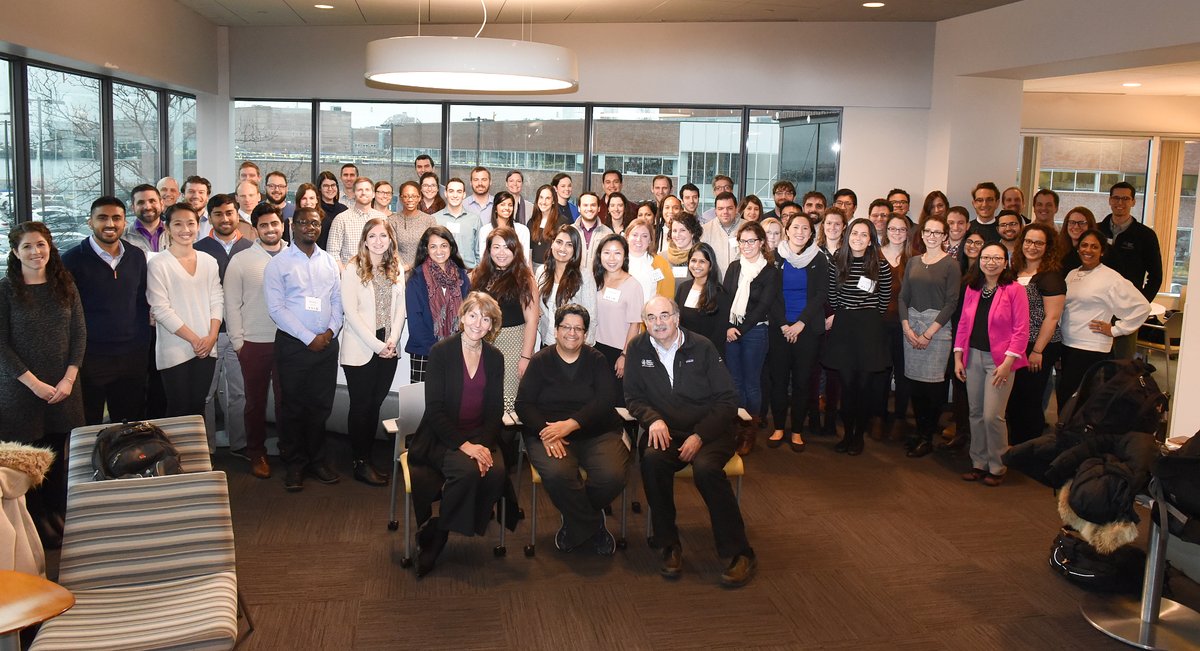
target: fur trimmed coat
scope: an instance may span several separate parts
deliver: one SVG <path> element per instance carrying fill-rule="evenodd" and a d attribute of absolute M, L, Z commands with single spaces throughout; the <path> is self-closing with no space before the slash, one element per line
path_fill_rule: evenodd
<path fill-rule="evenodd" d="M 0 569 L 12 570 L 45 577 L 45 554 L 33 521 L 26 507 L 26 491 L 41 484 L 55 457 L 54 451 L 13 442 L 0 442 Z"/>

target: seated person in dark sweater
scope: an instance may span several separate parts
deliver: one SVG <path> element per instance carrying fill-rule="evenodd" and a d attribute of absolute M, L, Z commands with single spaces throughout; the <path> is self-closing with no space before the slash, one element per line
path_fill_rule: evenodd
<path fill-rule="evenodd" d="M 87 223 L 93 234 L 62 255 L 63 264 L 73 277 L 81 299 L 87 327 L 87 344 L 79 379 L 82 392 L 86 425 L 102 424 L 106 405 L 112 422 L 145 418 L 146 390 L 149 374 L 146 362 L 151 345 L 149 311 L 146 295 L 147 283 L 147 260 L 142 250 L 121 238 L 125 228 L 126 207 L 119 198 L 104 195 L 93 202 Z"/>
<path fill-rule="evenodd" d="M 526 446 L 531 463 L 537 470 L 552 501 L 562 514 L 563 525 L 555 536 L 555 546 L 563 552 L 585 547 L 601 555 L 613 555 L 617 543 L 606 527 L 603 508 L 625 489 L 630 446 L 615 411 L 617 392 L 615 380 L 602 353 L 584 344 L 591 316 L 581 305 L 569 303 L 558 308 L 554 316 L 556 343 L 534 355 L 519 385 L 515 408 L 523 424 Z M 587 472 L 586 481 L 580 477 L 580 468 Z"/>
<path fill-rule="evenodd" d="M 748 542 L 740 509 L 723 468 L 736 451 L 733 425 L 739 400 L 731 377 L 712 344 L 702 336 L 679 328 L 679 308 L 673 301 L 659 296 L 646 303 L 642 315 L 648 331 L 635 337 L 628 347 L 624 386 L 627 409 L 649 433 L 641 464 L 647 501 L 651 509 L 655 541 L 663 547 L 663 565 L 660 571 L 665 578 L 678 578 L 683 567 L 673 494 L 674 474 L 692 463 L 695 484 L 708 508 L 719 556 L 733 558 L 721 578 L 725 586 L 738 587 L 750 580 L 756 567 L 755 555 Z"/>

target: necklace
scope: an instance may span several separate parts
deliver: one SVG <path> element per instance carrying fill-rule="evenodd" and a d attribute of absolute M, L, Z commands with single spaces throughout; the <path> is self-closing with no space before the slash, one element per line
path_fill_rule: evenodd
<path fill-rule="evenodd" d="M 994 294 L 998 286 L 985 287 L 981 292 L 981 296 L 986 299 L 991 298 Z"/>
<path fill-rule="evenodd" d="M 469 351 L 476 352 L 480 351 L 482 348 L 482 341 L 478 342 L 474 345 L 472 345 L 464 338 L 463 345 L 464 349 Z"/>

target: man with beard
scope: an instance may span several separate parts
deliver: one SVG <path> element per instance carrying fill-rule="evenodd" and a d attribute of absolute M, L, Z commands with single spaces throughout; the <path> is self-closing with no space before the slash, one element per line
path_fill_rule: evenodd
<path fill-rule="evenodd" d="M 196 213 L 198 218 L 199 231 L 197 235 L 197 239 L 208 237 L 212 230 L 207 211 L 207 205 L 211 189 L 211 183 L 204 177 L 194 175 L 188 177 L 185 181 L 183 193 L 184 199 Z"/>
<path fill-rule="evenodd" d="M 134 187 L 131 193 L 131 202 L 137 220 L 126 223 L 124 236 L 127 241 L 147 253 L 155 253 L 166 250 L 170 243 L 170 237 L 165 223 L 160 219 L 163 207 L 159 190 L 147 183 Z"/>
<path fill-rule="evenodd" d="M 83 398 L 85 421 L 88 425 L 102 424 L 106 405 L 112 422 L 144 419 L 148 371 L 146 362 L 150 346 L 149 310 L 146 296 L 147 266 L 145 253 L 138 247 L 121 239 L 126 219 L 124 203 L 112 196 L 103 196 L 93 202 L 87 224 L 94 234 L 61 256 L 63 264 L 74 278 L 83 308 L 87 327 L 87 345 L 79 377 Z M 151 193 L 157 198 L 157 190 L 147 185 Z"/>

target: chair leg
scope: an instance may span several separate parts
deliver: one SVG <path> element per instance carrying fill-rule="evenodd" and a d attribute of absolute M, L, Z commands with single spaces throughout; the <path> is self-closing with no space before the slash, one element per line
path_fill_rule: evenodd
<path fill-rule="evenodd" d="M 500 501 L 500 536 L 499 545 L 493 549 L 495 557 L 503 557 L 506 553 L 505 538 L 506 532 L 506 528 L 505 524 L 507 520 L 506 516 L 507 510 L 507 499 L 502 497 Z"/>
<path fill-rule="evenodd" d="M 411 548 L 412 540 L 410 529 L 410 521 L 411 495 L 406 492 L 404 507 L 404 529 L 405 551 L 400 563 L 402 568 L 407 568 L 412 566 L 412 552 Z"/>
<path fill-rule="evenodd" d="M 397 505 L 397 497 L 398 481 L 402 482 L 403 478 L 400 472 L 400 444 L 403 439 L 401 434 L 397 431 L 392 459 L 391 490 L 388 529 L 395 532 L 398 528 L 398 523 L 396 519 Z"/>
<path fill-rule="evenodd" d="M 533 557 L 536 552 L 537 509 L 537 484 L 531 481 L 531 508 L 530 537 L 529 542 L 524 549 L 524 553 L 526 557 Z"/>
<path fill-rule="evenodd" d="M 237 611 L 245 620 L 247 625 L 247 629 L 244 634 L 239 634 L 233 648 L 237 648 L 245 639 L 254 632 L 255 628 L 254 623 L 244 599 L 240 586 L 236 592 L 236 597 Z"/>
<path fill-rule="evenodd" d="M 738 504 L 740 505 L 740 496 L 742 487 L 742 483 L 743 477 L 738 475 L 736 486 L 736 490 L 735 497 Z"/>
<path fill-rule="evenodd" d="M 616 545 L 618 549 L 625 549 L 627 546 L 627 492 L 623 488 L 621 495 L 621 525 L 620 536 L 616 541 Z"/>

